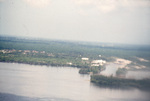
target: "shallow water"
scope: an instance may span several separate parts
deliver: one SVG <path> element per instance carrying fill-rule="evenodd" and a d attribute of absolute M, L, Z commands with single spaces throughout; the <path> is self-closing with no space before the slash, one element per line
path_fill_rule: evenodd
<path fill-rule="evenodd" d="M 141 79 L 150 78 L 150 71 L 128 71 L 126 75 L 126 78 Z"/>
<path fill-rule="evenodd" d="M 139 70 L 137 71 L 128 71 L 126 75 L 125 74 L 125 78 L 138 79 L 138 80 L 141 79 L 150 78 L 150 71 L 147 71 Z M 99 74 L 101 74 L 107 76 L 112 76 L 110 75 L 116 76 L 116 72 L 118 68 L 119 67 L 121 67 L 119 65 L 114 63 L 109 63 L 111 64 L 106 65 L 106 69 Z"/>
<path fill-rule="evenodd" d="M 90 76 L 88 75 L 81 75 L 78 73 L 79 69 L 78 68 L 66 67 L 55 67 L 39 66 L 23 64 L 11 63 L 0 63 L 0 101 L 10 101 L 10 99 L 13 101 L 150 101 L 149 94 L 150 96 L 150 92 L 143 91 L 136 89 L 116 89 L 99 87 L 91 83 L 90 82 Z"/>
<path fill-rule="evenodd" d="M 111 75 L 116 76 L 116 72 L 118 68 L 118 65 L 113 63 L 109 63 L 111 64 L 106 65 L 106 69 L 99 74 L 101 74 L 106 76 L 110 76 Z"/>

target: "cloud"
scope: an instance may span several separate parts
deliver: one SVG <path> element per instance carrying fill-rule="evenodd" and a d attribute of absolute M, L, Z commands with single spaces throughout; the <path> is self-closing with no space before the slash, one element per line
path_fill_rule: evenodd
<path fill-rule="evenodd" d="M 103 12 L 109 12 L 115 10 L 117 8 L 118 4 L 117 0 L 96 0 L 95 4 L 96 8 L 97 8 Z"/>
<path fill-rule="evenodd" d="M 4 0 L 0 0 L 0 2 L 6 1 Z"/>
<path fill-rule="evenodd" d="M 126 7 L 150 7 L 150 0 L 122 0 L 122 5 Z"/>
<path fill-rule="evenodd" d="M 35 7 L 44 7 L 50 4 L 51 0 L 23 0 L 28 3 L 26 4 L 28 4 Z"/>
<path fill-rule="evenodd" d="M 83 5 L 87 5 L 92 4 L 94 0 L 73 0 L 76 4 Z"/>
<path fill-rule="evenodd" d="M 89 14 L 86 12 L 84 11 L 86 10 L 80 9 L 78 13 L 81 15 L 86 16 Z"/>
<path fill-rule="evenodd" d="M 97 9 L 103 12 L 110 12 L 119 8 L 120 7 L 129 8 L 133 7 L 131 8 L 138 7 L 150 7 L 150 0 L 73 0 L 75 4 L 80 5 L 78 6 L 83 6 L 87 5 L 88 6 L 92 6 Z"/>

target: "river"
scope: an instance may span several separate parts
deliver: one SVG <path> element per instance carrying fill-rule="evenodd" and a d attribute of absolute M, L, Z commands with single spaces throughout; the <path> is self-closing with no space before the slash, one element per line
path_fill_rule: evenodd
<path fill-rule="evenodd" d="M 90 76 L 88 75 L 81 75 L 78 73 L 79 69 L 78 68 L 68 67 L 52 67 L 32 65 L 25 64 L 11 63 L 0 63 L 0 101 L 150 101 L 150 92 L 146 91 L 142 91 L 138 89 L 119 89 L 107 88 L 99 87 L 95 85 L 90 82 Z"/>

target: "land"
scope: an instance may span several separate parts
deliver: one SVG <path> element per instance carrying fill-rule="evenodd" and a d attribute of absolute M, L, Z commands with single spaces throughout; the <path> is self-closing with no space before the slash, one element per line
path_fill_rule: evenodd
<path fill-rule="evenodd" d="M 109 61 L 112 59 L 110 58 L 105 56 L 99 57 L 97 56 L 99 55 L 97 51 L 97 54 L 93 49 L 89 50 L 90 48 L 89 46 L 74 42 L 56 41 L 50 40 L 36 40 L 26 39 L 1 37 L 0 40 L 0 61 L 3 62 L 14 62 L 32 64 L 37 65 L 64 66 L 69 66 L 82 68 L 86 68 L 91 66 L 91 61 L 99 59 L 103 59 Z M 85 60 L 82 58 L 86 57 L 90 60 Z M 94 54 L 91 54 L 92 53 Z"/>
<path fill-rule="evenodd" d="M 92 61 L 97 60 L 103 60 L 107 62 L 107 63 L 111 62 L 115 62 L 119 64 L 121 68 L 127 67 L 125 68 L 132 69 L 130 68 L 131 66 L 133 70 L 138 68 L 136 67 L 149 68 L 150 64 L 150 46 L 136 46 L 135 44 L 134 48 L 132 45 L 120 45 L 116 44 L 116 45 L 101 43 L 97 43 L 79 42 L 65 41 L 53 40 L 33 39 L 22 38 L 12 37 L 2 37 L 1 35 L 0 40 L 0 61 L 3 62 L 15 62 L 33 64 L 43 65 L 60 66 L 69 66 L 83 68 L 87 68 L 91 67 L 92 63 Z M 85 59 L 87 58 L 88 60 Z"/>
<path fill-rule="evenodd" d="M 100 86 L 108 87 L 117 88 L 127 88 L 132 87 L 141 89 L 146 90 L 144 89 L 149 90 L 150 90 L 150 79 L 145 79 L 139 80 L 131 79 L 121 78 L 110 76 L 96 75 L 92 75 L 91 78 L 91 82 L 92 82 Z"/>
<path fill-rule="evenodd" d="M 103 85 L 100 78 L 105 78 L 105 81 L 108 81 L 107 83 L 108 85 L 123 85 L 128 85 L 127 81 L 128 82 L 131 81 L 128 86 L 134 86 L 138 87 L 142 86 L 141 83 L 146 81 L 124 80 L 123 78 L 103 77 L 99 76 L 99 73 L 104 70 L 105 70 L 105 66 L 109 64 L 109 63 L 113 63 L 118 64 L 118 69 L 116 73 L 116 74 L 120 76 L 124 75 L 130 70 L 150 70 L 150 46 L 128 45 L 120 44 L 98 43 L 80 42 L 66 41 L 54 40 L 36 39 L 26 38 L 8 37 L 0 36 L 0 62 L 10 62 L 23 63 L 36 65 L 59 66 L 64 66 L 75 67 L 80 68 L 79 74 L 91 74 L 92 76 L 90 81 L 100 85 Z M 115 83 L 113 82 L 113 84 L 109 81 L 114 81 L 121 82 L 119 83 Z"/>

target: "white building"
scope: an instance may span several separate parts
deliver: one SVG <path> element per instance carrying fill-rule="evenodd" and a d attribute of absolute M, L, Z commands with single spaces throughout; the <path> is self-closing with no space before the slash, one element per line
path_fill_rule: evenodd
<path fill-rule="evenodd" d="M 91 62 L 91 66 L 100 66 L 101 64 L 101 66 L 105 64 L 107 62 L 104 60 L 94 60 Z"/>
<path fill-rule="evenodd" d="M 88 58 L 83 57 L 82 59 L 81 57 L 81 59 L 86 61 L 90 59 Z"/>
<path fill-rule="evenodd" d="M 67 62 L 68 65 L 72 65 L 72 63 L 71 62 Z"/>

